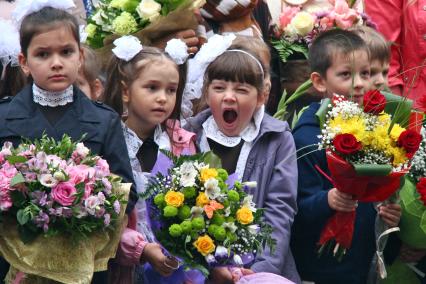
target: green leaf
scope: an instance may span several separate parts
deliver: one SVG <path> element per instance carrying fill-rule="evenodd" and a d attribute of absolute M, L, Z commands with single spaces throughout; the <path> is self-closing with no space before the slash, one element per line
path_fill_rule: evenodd
<path fill-rule="evenodd" d="M 325 99 L 324 99 L 315 115 L 317 118 L 321 129 L 323 128 L 326 120 L 326 116 L 328 111 L 328 107 L 331 102 L 332 101 L 328 98 L 327 98 Z"/>
<path fill-rule="evenodd" d="M 7 160 L 10 164 L 23 163 L 27 161 L 27 158 L 23 156 L 17 156 L 11 155 L 13 156 L 9 156 L 6 158 Z"/>
<path fill-rule="evenodd" d="M 24 225 L 30 220 L 30 216 L 26 210 L 24 209 L 19 209 L 17 213 L 17 220 L 20 225 Z"/>
<path fill-rule="evenodd" d="M 25 181 L 25 179 L 23 175 L 21 174 L 23 173 L 19 173 L 17 174 L 12 178 L 10 182 L 10 186 L 12 187 L 18 184 L 24 183 Z"/>
<path fill-rule="evenodd" d="M 353 164 L 355 170 L 358 176 L 385 176 L 389 175 L 392 170 L 392 166 L 390 165 L 384 165 L 364 164 Z"/>
<path fill-rule="evenodd" d="M 211 168 L 222 168 L 221 159 L 211 151 L 205 153 L 203 159 L 203 161 L 207 164 L 209 164 Z"/>

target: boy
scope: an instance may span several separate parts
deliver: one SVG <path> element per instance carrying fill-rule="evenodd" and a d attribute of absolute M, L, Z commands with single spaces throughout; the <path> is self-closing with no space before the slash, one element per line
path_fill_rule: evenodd
<path fill-rule="evenodd" d="M 299 273 L 303 280 L 315 281 L 315 284 L 351 283 L 366 283 L 368 272 L 375 249 L 374 227 L 376 212 L 372 203 L 358 203 L 348 195 L 339 191 L 321 174 L 314 167 L 318 166 L 328 174 L 329 173 L 324 150 L 316 151 L 319 140 L 320 128 L 315 114 L 319 107 L 319 103 L 313 103 L 302 115 L 293 132 L 297 150 L 307 146 L 313 146 L 299 152 L 298 167 L 299 172 L 298 199 L 299 211 L 294 223 L 291 245 Z M 309 50 L 309 63 L 312 71 L 311 78 L 314 88 L 325 97 L 330 97 L 335 93 L 362 104 L 363 95 L 370 87 L 370 61 L 368 48 L 364 41 L 357 35 L 350 31 L 335 29 L 323 33 L 315 39 Z M 319 257 L 317 244 L 322 230 L 328 219 L 336 211 L 348 212 L 356 210 L 356 217 L 352 245 L 340 263 L 335 257 L 326 253 Z M 390 226 L 395 226 L 399 221 L 399 216 L 385 206 L 381 215 Z"/>
<path fill-rule="evenodd" d="M 370 76 L 370 80 L 371 84 L 370 89 L 374 89 L 383 90 L 388 88 L 388 76 L 390 60 L 391 53 L 390 48 L 390 44 L 386 40 L 380 33 L 373 29 L 369 27 L 365 26 L 361 26 L 354 29 L 353 30 L 356 34 L 360 36 L 366 43 L 370 53 L 370 63 L 371 67 Z"/>

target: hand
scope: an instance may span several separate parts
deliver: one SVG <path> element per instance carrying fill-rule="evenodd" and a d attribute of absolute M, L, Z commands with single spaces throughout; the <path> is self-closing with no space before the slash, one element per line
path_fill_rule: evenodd
<path fill-rule="evenodd" d="M 210 276 L 210 282 L 208 283 L 223 284 L 232 284 L 234 283 L 233 278 L 231 273 L 227 267 L 217 267 L 212 270 Z"/>
<path fill-rule="evenodd" d="M 333 188 L 329 190 L 328 195 L 328 200 L 329 206 L 333 209 L 337 211 L 344 212 L 350 212 L 355 210 L 358 204 L 357 200 L 353 200 L 351 195 L 339 191 L 335 188 Z"/>
<path fill-rule="evenodd" d="M 400 257 L 401 261 L 409 263 L 416 262 L 420 261 L 426 254 L 426 250 L 424 249 L 419 249 L 413 248 L 403 243 L 402 244 L 400 251 Z"/>
<path fill-rule="evenodd" d="M 188 47 L 188 53 L 196 53 L 198 50 L 199 39 L 198 38 L 195 31 L 191 29 L 186 29 L 188 30 L 182 30 L 168 36 L 162 38 L 153 43 L 153 45 L 159 48 L 163 49 L 165 48 L 168 41 L 174 38 L 176 38 L 180 39 L 184 41 Z"/>
<path fill-rule="evenodd" d="M 166 277 L 170 276 L 174 271 L 173 267 L 177 267 L 178 264 L 175 259 L 171 258 L 167 258 L 163 253 L 162 249 L 160 245 L 156 243 L 148 243 L 145 247 L 142 254 L 142 259 L 150 263 L 155 270 L 163 276 Z"/>
<path fill-rule="evenodd" d="M 398 204 L 394 203 L 390 203 L 390 204 L 383 205 L 378 208 L 379 210 L 378 212 L 380 216 L 386 224 L 390 227 L 394 227 L 398 226 L 401 216 L 401 206 Z"/>

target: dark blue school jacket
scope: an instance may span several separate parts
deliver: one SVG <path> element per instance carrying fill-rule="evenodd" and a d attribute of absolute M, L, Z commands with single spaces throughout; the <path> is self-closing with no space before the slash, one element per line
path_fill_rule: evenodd
<path fill-rule="evenodd" d="M 39 107 L 33 102 L 31 85 L 26 87 L 14 97 L 0 100 L 0 148 L 5 141 L 10 141 L 16 146 L 20 143 L 22 137 L 30 139 L 41 138 L 43 132 L 59 141 L 64 134 L 68 134 L 74 141 L 80 139 L 85 132 L 86 135 L 82 142 L 94 153 L 99 155 L 108 161 L 111 172 L 122 177 L 125 182 L 130 182 L 134 184 L 132 172 L 125 142 L 118 114 L 110 108 L 102 103 L 90 101 L 78 88 L 74 87 L 74 100 L 71 107 L 67 109 L 61 118 L 52 126 L 43 115 Z M 137 195 L 133 185 L 132 189 L 127 207 L 125 212 L 130 212 L 134 207 L 137 200 Z M 2 264 L 0 259 L 0 283 L 2 283 L 6 267 Z M 95 279 L 100 276 L 95 273 Z M 104 280 L 94 282 L 104 283 Z"/>
<path fill-rule="evenodd" d="M 317 284 L 321 283 L 334 284 L 332 283 L 357 284 L 365 283 L 375 250 L 374 227 L 376 212 L 372 203 L 360 203 L 356 211 L 356 216 L 352 246 L 342 260 L 338 262 L 335 258 L 328 254 L 319 257 L 317 252 L 318 248 L 317 244 L 322 230 L 327 220 L 335 211 L 328 206 L 327 192 L 334 186 L 315 169 L 316 164 L 329 175 L 326 159 L 325 151 L 316 151 L 301 158 L 301 156 L 317 148 L 316 145 L 298 153 L 298 170 L 299 174 L 298 185 L 298 212 L 293 225 L 291 246 L 299 273 L 302 280 L 313 281 Z M 320 105 L 314 102 L 303 114 L 294 129 L 293 134 L 297 149 L 319 143 L 320 127 L 315 115 Z"/>

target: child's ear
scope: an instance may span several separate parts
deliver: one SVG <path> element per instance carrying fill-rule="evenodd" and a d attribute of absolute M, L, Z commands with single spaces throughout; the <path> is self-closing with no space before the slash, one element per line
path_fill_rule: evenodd
<path fill-rule="evenodd" d="M 94 83 L 93 84 L 93 94 L 95 98 L 94 99 L 96 100 L 100 98 L 101 98 L 102 94 L 104 90 L 104 88 L 102 82 L 101 83 L 100 79 L 95 79 Z"/>
<path fill-rule="evenodd" d="M 21 68 L 26 77 L 27 77 L 31 74 L 29 69 L 27 60 L 23 53 L 20 53 L 18 56 L 18 60 Z"/>
<path fill-rule="evenodd" d="M 327 91 L 326 84 L 325 80 L 322 75 L 321 75 L 317 72 L 312 72 L 310 78 L 311 80 L 313 85 L 316 90 L 322 93 L 324 93 Z"/>
<path fill-rule="evenodd" d="M 123 103 L 127 103 L 131 100 L 130 99 L 129 89 L 124 81 L 119 82 L 122 84 L 122 99 Z"/>

